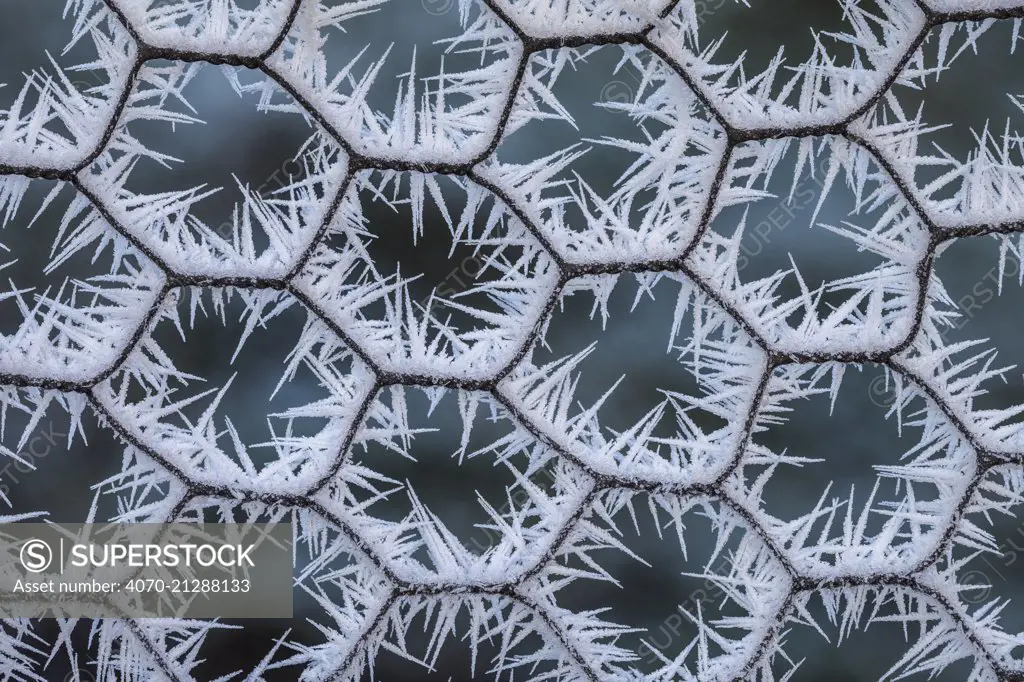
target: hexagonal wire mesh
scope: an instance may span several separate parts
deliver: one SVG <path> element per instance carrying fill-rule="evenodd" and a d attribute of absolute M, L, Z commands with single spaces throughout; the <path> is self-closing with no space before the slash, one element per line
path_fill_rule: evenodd
<path fill-rule="evenodd" d="M 0 5 L 0 238 L 10 285 L 0 298 L 0 445 L 6 458 L 0 488 L 12 520 L 292 520 L 296 525 L 296 618 L 292 621 L 9 620 L 0 624 L 0 667 L 5 679 L 558 680 L 1024 679 L 1024 583 L 1016 566 L 1024 485 L 1024 382 L 1018 370 L 1024 180 L 1023 3 L 1008 0 L 421 0 L 5 0 Z"/>

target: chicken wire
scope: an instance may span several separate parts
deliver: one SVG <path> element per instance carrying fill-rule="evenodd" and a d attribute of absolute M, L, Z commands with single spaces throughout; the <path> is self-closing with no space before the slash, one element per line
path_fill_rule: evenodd
<path fill-rule="evenodd" d="M 985 342 L 949 339 L 969 318 L 935 273 L 935 262 L 960 240 L 995 237 L 998 289 L 1019 257 L 1024 178 L 1020 136 L 1010 127 L 974 132 L 966 157 L 926 143 L 938 127 L 915 101 L 955 62 L 1001 31 L 1014 52 L 1024 8 L 1015 2 L 836 1 L 846 32 L 815 32 L 810 57 L 793 67 L 778 52 L 762 71 L 717 56 L 725 41 L 704 34 L 724 2 L 450 0 L 397 9 L 456 20 L 459 33 L 434 40 L 446 56 L 424 78 L 414 56 L 394 87 L 379 86 L 391 47 L 378 56 L 352 23 L 386 8 L 387 2 L 70 0 L 65 11 L 74 46 L 93 45 L 85 70 L 106 76 L 85 84 L 56 62 L 30 74 L 0 118 L 0 200 L 7 228 L 29 229 L 62 191 L 71 194 L 53 233 L 44 273 L 58 284 L 43 291 L 13 281 L 5 297 L 15 320 L 0 350 L 6 455 L 18 462 L 51 407 L 65 414 L 68 447 L 91 414 L 123 449 L 119 472 L 97 484 L 89 520 L 292 519 L 297 528 L 296 584 L 319 610 L 319 643 L 278 639 L 245 679 L 372 679 L 377 658 L 393 653 L 433 667 L 443 644 L 472 651 L 468 676 L 503 679 L 789 679 L 800 662 L 786 650 L 790 630 L 838 628 L 838 643 L 855 631 L 896 623 L 906 652 L 882 677 L 953 672 L 953 679 L 1024 679 L 1020 634 L 1004 628 L 1007 600 L 990 595 L 993 577 L 976 563 L 1002 548 L 992 518 L 1014 515 L 1023 489 L 1021 403 L 992 406 L 983 398 L 1008 372 Z M 206 65 L 222 65 L 232 96 L 252 96 L 261 112 L 301 117 L 314 131 L 292 159 L 287 181 L 269 194 L 238 181 L 240 200 L 220 227 L 198 214 L 204 187 L 153 193 L 132 184 L 137 167 L 174 164 L 175 155 L 144 140 L 147 123 L 179 128 L 202 120 L 183 93 Z M 872 372 L 867 394 L 917 442 L 881 466 L 872 492 L 822 498 L 792 519 L 779 518 L 768 489 L 781 467 L 816 463 L 765 443 L 804 399 L 835 403 L 843 383 Z M 0 660 L 9 679 L 47 679 L 50 658 L 67 657 L 75 679 L 193 679 L 217 622 L 67 619 L 50 642 L 32 621 L 5 621 Z M 593 296 L 580 319 L 621 326 L 608 301 L 633 283 L 629 312 L 656 296 L 672 303 L 667 346 L 687 384 L 631 418 L 601 410 L 617 383 L 586 404 L 581 397 L 593 344 L 560 356 L 554 331 L 567 305 Z M 697 575 L 716 596 L 680 610 L 669 646 L 617 622 L 564 596 L 575 585 L 618 580 L 596 556 L 611 549 L 636 558 L 621 533 L 648 513 L 657 538 L 689 560 L 686 538 L 704 523 L 711 539 Z M 274 392 L 307 373 L 322 397 L 270 414 L 271 440 L 254 444 L 219 410 L 229 385 L 189 394 L 191 375 L 172 362 L 165 330 L 202 344 L 196 320 L 207 316 L 242 327 L 231 361 L 272 325 L 260 352 L 281 352 L 285 370 Z M 385 452 L 411 456 L 414 440 L 460 419 L 458 463 L 485 457 L 507 477 L 473 548 L 420 499 L 428 491 L 381 472 Z M 811 224 L 875 260 L 859 272 L 809 285 L 796 264 L 750 279 L 744 240 L 755 202 L 788 196 L 788 213 L 810 183 Z M 598 106 L 635 126 L 637 138 L 593 137 L 530 159 L 532 126 L 576 121 L 556 94 L 558 82 L 610 53 L 610 74 L 633 79 L 619 94 L 602 81 Z M 400 217 L 425 255 L 428 231 L 446 225 L 451 253 L 467 253 L 475 271 L 428 286 L 380 264 L 378 201 Z M 635 156 L 607 189 L 584 177 L 582 143 Z M 842 225 L 818 222 L 826 198 L 844 193 L 852 204 Z M 89 249 L 102 274 L 61 277 L 61 268 Z M 409 508 L 396 518 L 373 509 L 399 489 Z M 27 224 L 23 199 L 40 182 L 52 183 Z M 85 627 L 90 660 L 80 664 L 68 633 Z M 434 418 L 442 402 L 452 408 L 449 423 Z M 25 235 L 4 246 L 15 258 Z M 415 652 L 414 632 L 431 633 Z M 35 513 L 14 507 L 12 521 Z"/>

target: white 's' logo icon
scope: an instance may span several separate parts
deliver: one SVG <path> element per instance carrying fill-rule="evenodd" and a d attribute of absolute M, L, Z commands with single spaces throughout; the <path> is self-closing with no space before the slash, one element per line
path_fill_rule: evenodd
<path fill-rule="evenodd" d="M 52 561 L 52 550 L 46 542 L 38 539 L 30 539 L 23 544 L 20 553 L 20 559 L 23 566 L 30 572 L 35 573 L 39 573 L 47 569 Z"/>

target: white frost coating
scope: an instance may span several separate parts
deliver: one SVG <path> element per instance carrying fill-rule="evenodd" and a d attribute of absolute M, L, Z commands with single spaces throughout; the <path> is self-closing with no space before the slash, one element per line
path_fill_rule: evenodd
<path fill-rule="evenodd" d="M 481 167 L 481 174 L 506 191 L 542 230 L 552 246 L 574 263 L 617 263 L 672 258 L 692 240 L 726 146 L 725 134 L 677 74 L 646 50 L 609 46 L 592 50 L 560 50 L 533 54 L 512 110 L 505 137 L 494 155 L 494 164 Z M 636 128 L 630 137 L 590 137 L 568 110 L 562 108 L 555 93 L 574 96 L 594 74 L 585 70 L 586 61 L 601 51 L 617 60 L 615 69 L 600 76 L 624 79 L 602 89 L 603 98 L 574 113 L 587 118 L 595 105 L 621 118 L 619 129 Z M 622 157 L 622 171 L 611 193 L 593 187 L 579 173 L 592 163 L 594 147 L 610 148 Z M 550 151 L 528 163 L 503 163 L 509 149 L 514 153 L 524 140 L 552 128 L 551 121 L 563 123 L 557 129 L 558 139 L 573 143 Z M 633 78 L 638 84 L 635 95 L 630 91 Z"/>
<path fill-rule="evenodd" d="M 966 154 L 945 149 L 934 140 L 934 133 L 952 125 L 943 107 L 928 102 L 927 92 L 942 86 L 942 76 L 955 69 L 969 70 L 975 78 L 985 78 L 996 45 L 999 53 L 1020 53 L 1024 48 L 1021 18 L 1010 21 L 943 24 L 929 32 L 926 41 L 913 54 L 884 98 L 857 123 L 854 129 L 873 142 L 905 181 L 916 189 L 926 210 L 936 223 L 942 226 L 956 226 L 1024 220 L 1024 96 L 1013 76 L 1008 75 L 1002 103 L 1010 114 L 983 121 L 981 127 L 958 131 L 972 138 L 971 150 Z M 920 102 L 922 90 L 925 95 L 925 104 Z"/>
<path fill-rule="evenodd" d="M 864 427 L 893 430 L 908 435 L 908 450 L 893 458 L 894 465 L 874 466 L 875 486 L 867 491 L 851 483 L 849 491 L 835 490 L 831 483 L 817 498 L 792 503 L 807 512 L 777 519 L 765 499 L 765 488 L 788 467 L 816 468 L 828 465 L 828 460 L 801 456 L 809 449 L 796 447 L 777 453 L 754 437 L 729 485 L 738 499 L 781 545 L 786 555 L 802 574 L 821 580 L 854 574 L 863 575 L 910 570 L 935 549 L 954 512 L 947 500 L 962 498 L 975 471 L 975 453 L 919 391 L 895 373 L 885 375 L 895 400 L 883 423 L 871 424 L 865 419 Z M 872 393 L 853 396 L 841 389 L 845 371 L 856 371 L 841 364 L 793 365 L 776 370 L 767 386 L 754 431 L 765 432 L 788 421 L 798 402 L 825 395 L 830 401 L 870 400 Z"/>
<path fill-rule="evenodd" d="M 924 0 L 925 4 L 938 11 L 947 12 L 983 12 L 1003 9 L 1020 8 L 1020 3 L 1016 0 Z"/>
<path fill-rule="evenodd" d="M 260 0 L 254 8 L 247 7 L 250 3 L 240 3 L 233 0 L 115 0 L 115 5 L 121 10 L 142 39 L 148 44 L 160 47 L 194 52 L 240 56 L 257 56 L 272 48 L 276 38 L 284 27 L 291 4 L 286 0 Z"/>
<path fill-rule="evenodd" d="M 432 44 L 416 45 L 416 50 L 429 51 L 441 57 L 437 71 L 423 72 L 414 50 L 408 63 L 397 64 L 399 71 L 385 81 L 378 76 L 385 66 L 395 68 L 392 46 L 359 39 L 359 21 L 374 12 L 386 13 L 386 20 L 396 21 L 417 11 L 399 3 L 374 0 L 355 2 L 320 0 L 303 3 L 282 45 L 269 60 L 271 67 L 313 104 L 356 150 L 371 155 L 413 162 L 465 162 L 483 153 L 498 129 L 498 116 L 508 97 L 522 49 L 514 34 L 482 0 L 459 0 L 452 12 L 417 14 L 417 22 L 429 22 L 431 31 L 439 36 Z"/>
<path fill-rule="evenodd" d="M 1000 526 L 1019 517 L 1024 489 L 1024 472 L 1016 466 L 999 466 L 991 470 L 981 481 L 971 498 L 953 541 L 940 561 L 925 574 L 925 582 L 958 606 L 958 611 L 970 628 L 1000 662 L 1011 668 L 1019 668 L 1023 662 L 1020 648 L 1021 632 L 1011 624 L 1008 628 L 1000 623 L 1000 612 L 1010 607 L 1011 601 L 992 577 L 996 577 L 986 565 L 997 562 L 1001 565 L 1007 562 L 1002 550 L 1008 546 L 1013 553 L 1009 558 L 1016 561 L 1020 541 L 1017 532 L 1008 537 L 1000 531 Z M 963 576 L 971 576 L 970 580 L 963 580 Z"/>
<path fill-rule="evenodd" d="M 650 297 L 662 276 L 673 280 L 664 292 L 675 297 L 671 331 L 664 340 L 666 365 L 659 400 L 643 406 L 643 418 L 621 431 L 601 424 L 608 415 L 602 408 L 624 378 L 621 373 L 609 374 L 601 396 L 593 405 L 575 394 L 580 371 L 598 371 L 587 366 L 586 359 L 601 343 L 601 339 L 581 338 L 577 352 L 563 356 L 561 348 L 551 347 L 554 357 L 546 353 L 540 340 L 499 389 L 543 430 L 545 434 L 599 472 L 629 479 L 677 484 L 712 483 L 728 465 L 742 435 L 741 422 L 751 409 L 756 381 L 765 366 L 764 355 L 737 324 L 687 280 L 673 275 L 646 275 L 636 281 L 635 302 Z M 639 315 L 610 315 L 605 305 L 615 286 L 628 287 L 628 275 L 585 278 L 577 279 L 566 289 L 548 324 L 557 325 L 566 297 L 582 297 L 609 336 L 617 328 L 637 326 Z M 673 390 L 671 385 L 681 375 L 696 382 L 697 391 Z M 724 424 L 714 429 L 702 424 L 698 412 L 709 414 Z M 658 426 L 669 423 L 674 436 L 667 438 Z"/>
<path fill-rule="evenodd" d="M 536 37 L 581 36 L 597 36 L 640 31 L 656 21 L 667 0 L 497 0 L 495 4 L 528 35 Z"/>
<path fill-rule="evenodd" d="M 654 652 L 660 671 L 642 678 L 664 682 L 671 680 L 714 680 L 735 678 L 762 639 L 790 590 L 792 580 L 776 557 L 733 510 L 717 502 L 696 497 L 690 498 L 616 490 L 600 495 L 588 509 L 552 561 L 532 580 L 525 585 L 523 591 L 563 622 L 567 639 L 587 654 L 592 666 L 609 679 L 636 679 L 623 670 L 642 652 Z M 684 617 L 697 625 L 697 636 L 667 656 L 650 638 L 640 642 L 639 650 L 631 651 L 615 641 L 629 629 L 606 621 L 597 612 L 572 612 L 560 606 L 565 592 L 577 585 L 595 590 L 602 582 L 617 580 L 617 571 L 605 572 L 597 557 L 609 560 L 645 562 L 644 556 L 636 556 L 623 540 L 621 527 L 640 516 L 651 516 L 662 544 L 678 544 L 684 558 L 687 553 L 687 534 L 700 526 L 711 526 L 719 541 L 712 551 L 699 559 L 704 569 L 690 576 L 699 579 L 706 589 L 720 591 L 721 610 L 730 616 L 706 622 L 699 608 L 703 605 L 680 607 Z"/>
<path fill-rule="evenodd" d="M 744 129 L 820 125 L 844 120 L 877 94 L 889 73 L 896 67 L 917 33 L 924 25 L 924 16 L 915 3 L 901 0 L 880 0 L 871 3 L 852 0 L 836 0 L 825 3 L 833 13 L 842 10 L 843 28 L 837 32 L 797 23 L 786 30 L 793 33 L 810 31 L 815 37 L 812 53 L 795 55 L 786 50 L 785 35 L 777 35 L 778 51 L 767 65 L 746 65 L 718 57 L 724 45 L 731 45 L 728 35 L 714 33 L 711 25 L 719 12 L 732 11 L 738 21 L 758 22 L 757 14 L 775 11 L 770 2 L 750 4 L 744 0 L 724 0 L 712 12 L 705 0 L 682 0 L 651 33 L 650 40 L 685 68 L 705 95 L 724 104 L 722 111 L 734 126 Z"/>
<path fill-rule="evenodd" d="M 1011 619 L 1020 599 L 987 570 L 1016 542 L 1024 495 L 1024 384 L 999 347 L 973 333 L 976 310 L 937 271 L 952 244 L 997 233 L 992 298 L 1023 282 L 1024 157 L 1014 70 L 992 121 L 964 126 L 936 94 L 957 67 L 986 77 L 987 49 L 1018 56 L 1024 4 L 999 0 L 821 0 L 843 27 L 796 26 L 815 46 L 806 56 L 781 47 L 765 64 L 727 54 L 737 21 L 755 24 L 774 3 L 631 0 L 67 0 L 68 47 L 0 91 L 0 324 L 0 456 L 19 471 L 45 468 L 31 449 L 46 427 L 56 449 L 75 447 L 92 427 L 116 440 L 117 473 L 93 482 L 89 521 L 290 520 L 296 525 L 295 582 L 305 629 L 281 630 L 235 678 L 365 681 L 397 660 L 452 679 L 655 682 L 788 681 L 808 654 L 800 628 L 842 646 L 855 631 L 882 628 L 904 649 L 881 679 L 954 674 L 971 682 L 1017 679 L 1024 670 L 1024 627 Z M 26 621 L 0 621 L 0 678 L 49 680 L 54 660 L 68 662 L 74 679 L 208 681 L 206 663 L 234 626 L 197 621 L 62 621 L 57 638 Z M 190 90 L 217 63 L 226 77 L 213 96 L 250 103 L 254 120 L 217 133 L 229 162 L 243 129 L 280 115 L 305 127 L 274 187 L 199 183 L 182 160 L 214 97 Z M 835 479 L 809 499 L 778 500 L 778 485 L 856 451 L 856 443 L 778 439 L 824 402 L 823 430 L 859 399 L 874 401 L 880 421 L 857 424 L 904 440 L 854 467 L 867 485 Z M 633 568 L 656 564 L 707 597 L 676 605 L 655 625 L 663 585 L 630 585 Z M 3 478 L 4 522 L 43 517 L 48 499 L 27 510 Z M 965 126 L 966 150 L 944 150 L 933 135 Z M 235 198 L 225 216 L 201 218 L 217 191 Z M 443 467 L 488 467 L 467 486 Z M 828 245 L 812 257 L 785 249 L 809 239 Z M 872 371 L 881 379 L 866 396 L 849 386 Z M 641 621 L 609 609 L 623 591 Z M 458 647 L 468 653 L 469 670 L 445 669 Z"/>
<path fill-rule="evenodd" d="M 520 574 L 545 562 L 557 535 L 593 487 L 584 472 L 558 456 L 556 451 L 537 442 L 489 393 L 459 391 L 454 397 L 445 390 L 395 387 L 379 394 L 368 410 L 365 423 L 354 436 L 352 465 L 343 467 L 338 478 L 324 489 L 324 504 L 368 538 L 388 565 L 405 580 L 420 583 L 449 584 L 460 583 L 501 585 L 511 575 Z M 406 437 L 409 429 L 439 429 L 444 422 L 429 418 L 439 401 L 456 399 L 462 420 L 461 448 L 450 455 L 461 462 L 476 457 L 494 463 L 493 476 L 500 476 L 505 469 L 511 479 L 503 498 L 490 501 L 481 496 L 478 501 L 493 532 L 464 537 L 454 533 L 434 511 L 418 498 L 416 481 L 397 481 L 374 470 L 381 467 L 380 457 L 416 459 L 429 458 L 431 452 Z M 485 420 L 502 433 L 500 438 L 482 448 L 474 447 L 473 431 Z M 387 521 L 388 507 L 376 504 L 391 496 L 408 513 L 399 521 Z M 407 392 L 427 391 L 430 409 L 426 415 L 409 404 Z M 418 559 L 411 555 L 423 547 L 426 557 Z"/>
<path fill-rule="evenodd" d="M 178 62 L 166 67 L 146 66 L 141 69 L 134 88 L 104 153 L 80 177 L 89 189 L 106 200 L 111 213 L 141 241 L 177 272 L 204 276 L 281 277 L 287 274 L 310 244 L 327 211 L 327 202 L 341 185 L 346 172 L 346 154 L 326 135 L 316 131 L 282 168 L 284 177 L 271 189 L 244 186 L 236 180 L 234 187 L 200 187 L 150 194 L 130 190 L 133 171 L 148 164 L 168 165 L 184 175 L 189 171 L 174 154 L 178 139 L 188 136 L 190 127 L 203 125 L 202 112 L 190 112 L 182 92 L 200 69 L 217 68 L 203 64 Z M 224 215 L 218 224 L 209 224 L 192 214 L 193 207 L 219 191 L 241 196 L 230 215 Z M 134 125 L 143 122 L 164 124 L 168 133 L 160 139 L 161 148 L 149 149 L 133 136 Z M 265 88 L 265 82 L 242 83 L 232 70 L 226 70 L 222 87 L 231 85 L 237 97 L 250 97 Z M 253 116 L 262 116 L 253 104 Z"/>
<path fill-rule="evenodd" d="M 715 210 L 719 215 L 693 252 L 690 261 L 695 270 L 713 284 L 741 316 L 777 348 L 787 352 L 836 352 L 895 347 L 911 331 L 913 307 L 920 296 L 916 270 L 924 258 L 929 241 L 926 227 L 906 203 L 897 186 L 864 148 L 838 137 L 805 138 L 746 143 L 735 148 Z M 806 238 L 814 238 L 816 231 L 840 236 L 829 243 L 832 249 L 844 249 L 849 256 L 866 252 L 874 255 L 872 268 L 816 285 L 805 280 L 800 264 L 790 257 L 790 267 L 759 279 L 743 273 L 746 266 L 760 257 L 744 244 L 744 237 L 771 240 L 760 233 L 764 223 L 747 225 L 747 211 L 759 204 L 778 205 L 769 216 L 771 230 L 810 230 Z M 849 212 L 833 222 L 824 220 L 820 209 L 830 200 Z M 722 213 L 727 207 L 744 207 L 744 212 Z M 784 167 L 787 175 L 771 182 Z M 795 155 L 796 159 L 783 163 L 784 158 Z"/>
<path fill-rule="evenodd" d="M 354 177 L 322 245 L 312 256 L 296 282 L 302 291 L 321 304 L 329 317 L 348 331 L 386 371 L 416 375 L 484 379 L 508 364 L 526 341 L 558 279 L 553 261 L 521 222 L 487 190 L 462 178 L 413 173 L 363 172 Z M 413 294 L 409 285 L 423 276 L 424 264 L 413 258 L 396 264 L 391 272 L 375 264 L 376 241 L 388 242 L 439 239 L 435 234 L 424 235 L 424 229 L 446 230 L 445 247 L 468 253 L 461 269 L 437 283 L 422 299 Z M 363 214 L 374 203 L 382 203 L 397 213 L 390 225 L 369 222 Z M 423 225 L 424 210 L 434 204 L 443 215 L 442 224 Z"/>
<path fill-rule="evenodd" d="M 1005 362 L 999 354 L 999 349 L 987 340 L 968 333 L 966 339 L 952 337 L 952 333 L 961 329 L 971 330 L 972 307 L 975 299 L 953 298 L 938 277 L 933 275 L 930 282 L 921 328 L 914 341 L 900 357 L 900 362 L 940 395 L 968 432 L 986 449 L 1011 455 L 1024 449 L 1024 424 L 1021 419 L 1024 407 L 1020 402 L 995 406 L 982 403 L 993 388 L 1006 383 L 1019 369 Z M 992 275 L 979 275 L 994 294 L 1012 296 L 1009 286 L 1017 287 L 1023 281 L 1019 266 L 1021 250 L 1020 237 L 1006 236 L 998 238 L 998 260 L 990 265 Z M 941 259 L 946 257 L 947 249 L 943 248 L 936 254 Z M 1007 268 L 1015 263 L 1017 272 L 1011 276 Z"/>
<path fill-rule="evenodd" d="M 192 289 L 185 300 L 166 299 L 155 322 L 154 335 L 164 326 L 197 344 L 196 318 L 220 318 L 222 325 L 235 328 L 238 344 L 234 357 L 252 335 L 271 335 L 274 339 L 298 338 L 272 394 L 260 397 L 270 403 L 279 391 L 287 391 L 293 381 L 301 383 L 305 395 L 314 394 L 317 399 L 278 411 L 267 410 L 268 441 L 244 443 L 231 419 L 218 410 L 219 403 L 230 399 L 233 376 L 221 386 L 189 386 L 201 379 L 176 368 L 151 335 L 140 343 L 111 378 L 96 387 L 95 395 L 104 408 L 139 439 L 188 477 L 217 487 L 250 489 L 262 492 L 300 493 L 328 474 L 354 417 L 351 407 L 366 399 L 373 383 L 366 367 L 315 318 L 303 313 L 305 324 L 296 335 L 292 319 L 277 325 L 274 320 L 297 303 L 290 295 L 278 292 L 228 289 Z M 235 296 L 242 298 L 242 305 L 229 306 Z M 237 322 L 231 318 L 240 306 L 243 310 Z M 255 464 L 257 457 L 267 463 Z"/>
<path fill-rule="evenodd" d="M 58 226 L 45 235 L 49 256 L 46 274 L 54 279 L 41 286 L 32 278 L 8 277 L 9 290 L 0 295 L 0 305 L 6 316 L 21 321 L 13 332 L 0 336 L 0 372 L 43 378 L 56 377 L 72 382 L 91 380 L 115 364 L 120 354 L 128 349 L 133 332 L 145 318 L 146 310 L 156 303 L 165 280 L 159 269 L 111 227 L 87 199 L 63 182 L 53 183 L 16 176 L 0 176 L 0 214 L 4 215 L 5 228 L 0 234 L 0 268 L 16 265 L 17 244 L 40 238 L 41 225 Z M 97 265 L 98 274 L 86 280 L 69 277 L 68 261 L 88 259 Z M 36 191 L 32 199 L 26 196 L 31 189 Z"/>
<path fill-rule="evenodd" d="M 75 19 L 65 52 L 81 44 L 89 53 L 90 62 L 62 67 L 53 55 L 38 51 L 38 68 L 25 75 L 24 81 L 0 84 L 0 157 L 3 165 L 67 170 L 75 168 L 90 157 L 101 143 L 107 123 L 114 114 L 117 99 L 128 84 L 137 49 L 126 29 L 109 9 L 96 0 L 70 0 L 65 11 Z M 87 81 L 78 77 L 73 67 L 84 67 L 94 73 Z"/>

